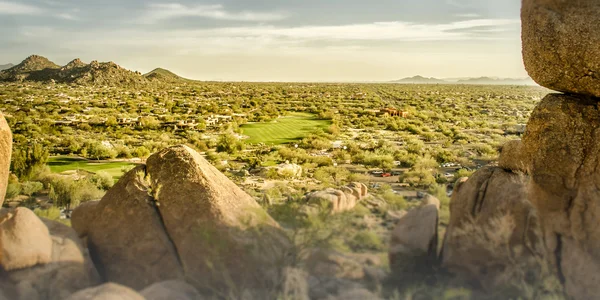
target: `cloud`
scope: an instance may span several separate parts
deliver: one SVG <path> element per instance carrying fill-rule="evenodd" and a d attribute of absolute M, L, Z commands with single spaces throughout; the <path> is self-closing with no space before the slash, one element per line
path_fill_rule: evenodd
<path fill-rule="evenodd" d="M 80 19 L 80 18 L 70 13 L 60 13 L 54 16 L 57 18 L 58 18 L 66 20 L 75 21 L 79 21 Z"/>
<path fill-rule="evenodd" d="M 0 1 L 0 15 L 36 15 L 40 14 L 44 11 L 38 7 L 30 5 L 12 2 Z"/>
<path fill-rule="evenodd" d="M 250 11 L 234 12 L 226 11 L 222 5 L 204 5 L 188 6 L 177 3 L 168 3 L 166 4 L 150 4 L 147 9 L 146 13 L 137 22 L 144 24 L 150 24 L 165 20 L 181 17 L 197 17 L 218 20 L 236 21 L 257 22 L 279 21 L 288 18 L 286 14 L 275 12 L 254 12 Z"/>
<path fill-rule="evenodd" d="M 481 16 L 481 15 L 473 13 L 467 13 L 463 14 L 456 14 L 455 17 L 462 18 L 471 19 L 476 18 L 480 18 Z"/>
<path fill-rule="evenodd" d="M 405 22 L 384 22 L 338 25 L 334 26 L 287 26 L 261 25 L 197 29 L 166 29 L 149 31 L 145 28 L 140 28 L 136 26 L 109 31 L 99 28 L 83 32 L 72 29 L 57 28 L 51 33 L 34 28 L 21 28 L 21 35 L 16 35 L 15 40 L 21 36 L 26 40 L 34 39 L 41 43 L 61 44 L 63 48 L 80 49 L 113 49 L 118 52 L 159 51 L 180 55 L 193 54 L 221 54 L 226 53 L 238 55 L 253 53 L 278 53 L 282 55 L 292 55 L 296 53 L 337 52 L 374 53 L 378 51 L 393 51 L 417 47 L 431 46 L 438 42 L 459 44 L 470 43 L 487 44 L 492 41 L 504 41 L 511 43 L 518 39 L 519 19 L 474 19 L 440 24 L 429 24 Z"/>

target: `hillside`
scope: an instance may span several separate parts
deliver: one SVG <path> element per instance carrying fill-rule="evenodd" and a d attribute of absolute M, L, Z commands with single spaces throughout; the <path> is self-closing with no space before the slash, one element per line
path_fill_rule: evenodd
<path fill-rule="evenodd" d="M 3 70 L 11 68 L 14 66 L 12 63 L 8 63 L 10 64 L 0 65 L 0 71 Z"/>
<path fill-rule="evenodd" d="M 161 68 L 157 68 L 148 73 L 143 75 L 146 78 L 153 81 L 170 82 L 180 81 L 183 80 L 188 80 L 183 78 L 168 70 Z"/>
<path fill-rule="evenodd" d="M 101 63 L 96 61 L 87 64 L 78 59 L 73 60 L 66 65 L 62 67 L 41 56 L 36 55 L 32 55 L 19 64 L 8 69 L 0 71 L 0 81 L 16 82 L 25 81 L 58 82 L 56 83 L 72 83 L 85 85 L 89 84 L 94 85 L 107 85 L 112 86 L 126 84 L 141 84 L 146 83 L 149 81 L 138 72 L 134 72 L 127 70 L 112 62 L 105 62 Z"/>

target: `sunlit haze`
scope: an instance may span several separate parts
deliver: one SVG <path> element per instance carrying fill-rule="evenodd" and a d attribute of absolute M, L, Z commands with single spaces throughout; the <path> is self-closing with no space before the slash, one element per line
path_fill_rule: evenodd
<path fill-rule="evenodd" d="M 61 65 L 77 57 L 88 63 L 92 60 L 113 61 L 126 68 L 144 73 L 158 67 L 166 68 L 184 77 L 201 80 L 262 81 L 387 81 L 415 75 L 442 78 L 492 76 L 517 78 L 526 76 L 521 56 L 519 0 L 498 1 L 486 0 L 381 0 L 377 1 L 349 0 L 299 0 L 287 1 L 225 0 L 203 1 L 179 0 L 175 2 L 146 1 L 40 0 L 0 1 L 0 64 L 18 63 L 30 54 L 40 54 Z"/>

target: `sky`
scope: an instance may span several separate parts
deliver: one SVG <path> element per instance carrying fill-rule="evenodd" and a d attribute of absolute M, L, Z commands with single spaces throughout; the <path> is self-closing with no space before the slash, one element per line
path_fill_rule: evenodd
<path fill-rule="evenodd" d="M 155 0 L 0 0 L 0 64 L 18 63 L 31 54 L 43 55 L 61 66 L 78 57 L 84 61 L 113 61 L 126 68 L 144 73 L 158 67 L 166 68 L 184 77 L 200 80 L 258 81 L 386 81 L 417 75 L 442 78 L 493 76 L 519 78 L 527 76 L 522 63 L 519 18 L 520 0 L 236 0 L 176 0 L 172 2 Z"/>

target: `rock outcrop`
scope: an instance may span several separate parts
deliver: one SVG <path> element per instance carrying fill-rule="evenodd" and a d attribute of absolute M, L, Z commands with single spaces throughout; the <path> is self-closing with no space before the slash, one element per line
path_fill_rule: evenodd
<path fill-rule="evenodd" d="M 548 251 L 554 254 L 552 261 L 563 278 L 568 294 L 577 299 L 592 299 L 600 292 L 600 288 L 597 284 L 600 278 L 600 231 L 597 226 L 600 214 L 599 192 L 600 176 L 600 113 L 597 100 L 588 97 L 553 94 L 547 96 L 538 106 L 532 114 L 523 143 L 524 150 L 531 163 L 531 175 L 532 179 L 530 198 L 540 214 L 544 230 L 546 244 Z"/>
<path fill-rule="evenodd" d="M 432 199 L 418 207 L 409 211 L 401 217 L 392 233 L 390 242 L 389 257 L 390 264 L 392 271 L 398 276 L 400 281 L 425 277 L 429 275 L 437 264 L 438 229 L 439 209 L 439 201 L 435 197 L 431 196 Z M 403 277 L 410 275 L 407 279 Z"/>
<path fill-rule="evenodd" d="M 184 279 L 201 292 L 238 297 L 242 294 L 260 298 L 269 298 L 280 287 L 289 241 L 273 219 L 248 195 L 188 146 L 177 146 L 160 151 L 149 158 L 146 166 L 140 166 L 126 174 L 106 195 L 98 204 L 73 213 L 73 219 L 83 218 L 73 224 L 80 235 L 87 233 L 89 249 L 100 272 L 104 279 L 128 286 L 139 290 L 151 284 L 172 279 Z M 88 215 L 88 223 L 82 215 Z M 230 293 L 242 293 L 237 296 Z"/>
<path fill-rule="evenodd" d="M 522 30 L 523 56 L 526 68 L 531 77 L 539 84 L 548 88 L 562 92 L 589 95 L 600 97 L 600 42 L 600 3 L 596 0 L 579 0 L 575 1 L 559 0 L 522 0 Z"/>
<path fill-rule="evenodd" d="M 307 195 L 307 202 L 311 205 L 316 205 L 322 208 L 328 209 L 332 213 L 338 213 L 350 210 L 356 206 L 357 202 L 357 198 L 350 194 L 347 194 L 339 190 L 329 188 L 325 190 L 321 191 L 314 192 Z"/>
<path fill-rule="evenodd" d="M 11 163 L 12 143 L 12 134 L 10 129 L 2 113 L 0 113 L 0 207 L 1 209 L 5 197 L 9 175 L 10 163 Z"/>
<path fill-rule="evenodd" d="M 445 237 L 441 257 L 443 266 L 464 281 L 470 282 L 488 292 L 509 287 L 519 289 L 511 284 L 525 278 L 516 278 L 521 270 L 528 272 L 524 276 L 529 279 L 538 280 L 543 276 L 543 264 L 539 264 L 546 257 L 543 245 L 540 223 L 535 209 L 528 200 L 528 179 L 524 176 L 512 173 L 496 167 L 485 167 L 476 172 L 468 181 L 458 186 L 453 193 L 450 205 L 450 220 Z"/>
<path fill-rule="evenodd" d="M 31 267 L 41 264 L 45 264 L 51 261 L 52 255 L 52 240 L 48 230 L 44 223 L 30 210 L 26 208 L 19 207 L 15 209 L 3 209 L 0 213 L 0 265 L 2 265 L 3 269 L 9 271 Z"/>

